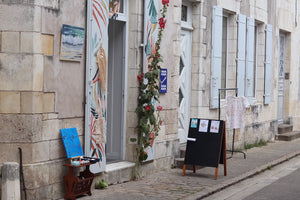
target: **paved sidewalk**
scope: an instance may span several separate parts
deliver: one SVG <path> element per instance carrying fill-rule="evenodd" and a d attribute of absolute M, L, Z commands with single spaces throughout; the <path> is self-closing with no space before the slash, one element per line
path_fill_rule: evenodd
<path fill-rule="evenodd" d="M 267 146 L 254 148 L 245 151 L 247 155 L 246 159 L 243 158 L 243 154 L 240 153 L 234 154 L 232 158 L 227 160 L 227 176 L 224 176 L 223 164 L 219 168 L 218 179 L 214 181 L 215 168 L 206 167 L 198 170 L 195 174 L 191 171 L 187 170 L 185 176 L 182 176 L 182 169 L 171 169 L 166 171 L 162 171 L 151 175 L 138 181 L 133 181 L 121 184 L 111 185 L 106 189 L 102 190 L 92 190 L 92 196 L 86 196 L 76 199 L 83 200 L 98 199 L 113 200 L 144 200 L 148 199 L 157 200 L 167 200 L 184 199 L 189 200 L 200 199 L 234 184 L 238 184 L 242 180 L 268 169 L 272 166 L 279 164 L 293 157 L 300 155 L 300 139 L 288 142 L 282 141 L 276 141 L 268 144 Z"/>

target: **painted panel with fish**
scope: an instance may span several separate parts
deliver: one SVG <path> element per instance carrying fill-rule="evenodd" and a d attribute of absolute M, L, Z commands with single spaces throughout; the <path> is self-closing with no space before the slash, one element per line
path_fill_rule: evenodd
<path fill-rule="evenodd" d="M 108 41 L 108 27 L 109 19 L 108 12 L 109 0 L 89 0 L 88 3 L 87 32 L 87 46 L 86 79 L 86 117 L 85 122 L 86 126 L 85 133 L 85 153 L 87 156 L 100 158 L 100 162 L 91 166 L 91 170 L 94 174 L 105 170 L 106 162 L 105 149 L 107 126 L 107 77 L 107 63 Z"/>
<path fill-rule="evenodd" d="M 144 25 L 144 45 L 145 43 L 143 54 L 144 60 L 143 71 L 145 74 L 148 70 L 148 67 L 151 62 L 151 59 L 149 59 L 150 55 L 154 55 L 156 50 L 156 42 L 158 38 L 158 28 L 159 30 L 158 21 L 158 0 L 145 0 Z M 155 157 L 155 140 L 153 139 L 150 146 L 146 149 L 145 148 L 146 153 L 147 151 L 148 157 L 146 161 L 153 160 Z M 155 134 L 151 134 L 150 137 L 155 138 Z M 154 105 L 154 100 L 153 103 Z"/>

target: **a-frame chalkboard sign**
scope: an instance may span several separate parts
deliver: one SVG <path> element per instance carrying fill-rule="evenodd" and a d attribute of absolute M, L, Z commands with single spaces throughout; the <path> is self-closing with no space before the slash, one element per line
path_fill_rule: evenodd
<path fill-rule="evenodd" d="M 196 171 L 196 165 L 210 167 L 216 167 L 215 174 L 215 179 L 217 179 L 218 170 L 219 164 L 224 164 L 224 175 L 227 176 L 226 155 L 226 136 L 225 131 L 226 129 L 224 120 L 217 120 L 203 119 L 191 118 L 190 121 L 189 131 L 187 141 L 186 151 L 183 169 L 183 176 L 185 175 L 186 165 L 193 165 L 194 174 Z"/>

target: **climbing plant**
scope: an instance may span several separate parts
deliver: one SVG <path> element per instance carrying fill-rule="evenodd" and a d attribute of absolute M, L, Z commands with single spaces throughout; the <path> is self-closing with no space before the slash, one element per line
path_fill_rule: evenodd
<path fill-rule="evenodd" d="M 137 179 L 137 169 L 141 162 L 147 160 L 148 156 L 147 152 L 145 150 L 153 145 L 155 137 L 158 136 L 158 133 L 162 124 L 162 122 L 159 115 L 163 108 L 160 106 L 154 106 L 161 101 L 159 101 L 159 87 L 160 79 L 159 81 L 161 67 L 160 65 L 163 61 L 160 51 L 162 38 L 162 34 L 165 28 L 166 22 L 166 17 L 167 7 L 169 3 L 169 0 L 162 0 L 162 8 L 160 11 L 161 16 L 158 21 L 159 27 L 158 35 L 157 40 L 155 44 L 154 49 L 148 58 L 148 71 L 145 73 L 140 72 L 140 75 L 137 76 L 139 84 L 139 88 L 138 105 L 136 111 L 138 117 L 138 121 L 137 130 L 138 134 L 137 138 L 131 138 L 131 142 L 137 142 L 138 145 L 137 150 L 137 155 L 134 170 L 133 168 L 132 179 Z"/>

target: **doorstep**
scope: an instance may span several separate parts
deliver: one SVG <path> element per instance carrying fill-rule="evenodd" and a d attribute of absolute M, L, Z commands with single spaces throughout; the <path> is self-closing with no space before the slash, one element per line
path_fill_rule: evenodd
<path fill-rule="evenodd" d="M 120 161 L 122 162 L 111 163 L 106 165 L 106 169 L 102 175 L 103 176 L 97 177 L 97 174 L 96 176 L 96 181 L 98 178 L 103 179 L 109 184 L 114 184 L 127 182 L 131 180 L 132 172 L 133 169 L 135 165 L 135 163 L 126 161 Z"/>
<path fill-rule="evenodd" d="M 133 168 L 135 164 L 136 163 L 125 161 L 120 161 L 122 162 L 111 163 L 106 165 L 106 168 L 105 173 L 108 173 L 113 171 L 120 170 L 128 168 Z"/>

